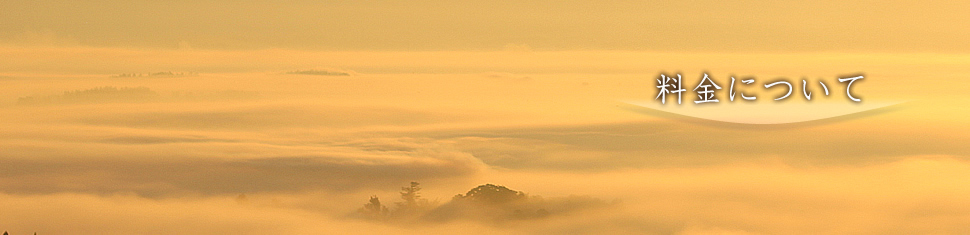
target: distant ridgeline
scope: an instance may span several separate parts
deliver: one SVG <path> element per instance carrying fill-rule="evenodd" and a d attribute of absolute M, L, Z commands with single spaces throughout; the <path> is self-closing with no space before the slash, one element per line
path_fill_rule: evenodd
<path fill-rule="evenodd" d="M 348 72 L 339 71 L 321 70 L 296 70 L 298 71 L 294 71 L 286 72 L 286 74 L 307 75 L 329 76 L 348 76 L 352 75 Z"/>
<path fill-rule="evenodd" d="M 144 102 L 153 100 L 159 97 L 157 93 L 146 87 L 125 87 L 119 88 L 107 86 L 108 87 L 100 87 L 84 90 L 66 91 L 61 95 L 39 96 L 31 96 L 18 98 L 17 105 L 33 105 L 56 104 L 85 103 L 94 103 L 110 101 L 115 102 L 121 101 L 124 102 Z"/>
<path fill-rule="evenodd" d="M 574 196 L 554 198 L 545 198 L 538 196 L 530 196 L 522 192 L 513 190 L 503 186 L 488 184 L 478 186 L 463 194 L 456 195 L 447 203 L 440 205 L 435 201 L 429 201 L 421 197 L 420 192 L 421 188 L 419 183 L 413 181 L 409 187 L 402 187 L 400 194 L 403 201 L 396 203 L 394 209 L 390 209 L 381 202 L 377 196 L 372 196 L 367 204 L 358 210 L 357 215 L 361 218 L 389 222 L 441 222 L 459 219 L 474 220 L 486 222 L 497 222 L 513 220 L 539 219 L 554 215 L 598 208 L 606 208 L 616 203 L 608 203 L 599 199 L 586 196 Z"/>
<path fill-rule="evenodd" d="M 168 71 L 170 72 L 160 72 L 141 74 L 143 73 L 125 73 L 117 75 L 110 77 L 117 78 L 128 78 L 143 77 L 147 78 L 170 77 L 181 77 L 198 76 L 198 73 L 192 72 L 184 73 L 186 72 L 179 72 L 175 73 Z"/>
<path fill-rule="evenodd" d="M 167 101 L 228 101 L 237 100 L 246 101 L 256 99 L 259 94 L 253 91 L 240 91 L 234 90 L 194 92 L 188 91 L 178 91 L 172 92 L 170 96 L 162 96 L 156 92 L 146 87 L 123 87 L 119 88 L 108 86 L 82 90 L 66 91 L 59 95 L 35 96 L 20 97 L 17 101 L 17 105 L 31 106 L 42 105 L 61 105 L 80 104 L 103 103 L 133 103 Z"/>

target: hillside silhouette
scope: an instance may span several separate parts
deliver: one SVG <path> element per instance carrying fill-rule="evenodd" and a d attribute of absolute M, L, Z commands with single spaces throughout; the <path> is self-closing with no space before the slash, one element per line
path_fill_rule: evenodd
<path fill-rule="evenodd" d="M 599 199 L 586 196 L 574 196 L 551 198 L 544 198 L 540 196 L 531 196 L 523 192 L 514 190 L 504 186 L 492 184 L 486 184 L 475 187 L 463 194 L 457 194 L 446 203 L 439 205 L 435 202 L 422 198 L 420 194 L 420 184 L 412 181 L 409 187 L 402 187 L 401 196 L 402 201 L 395 203 L 395 207 L 389 208 L 376 196 L 371 196 L 368 203 L 358 210 L 358 217 L 366 219 L 387 222 L 444 222 L 454 220 L 469 220 L 485 222 L 500 222 L 514 220 L 524 220 L 537 219 L 589 209 L 606 207 L 612 204 Z"/>
<path fill-rule="evenodd" d="M 351 76 L 351 74 L 347 72 L 340 71 L 326 70 L 296 70 L 298 71 L 294 71 L 286 72 L 286 74 L 305 75 L 327 76 Z"/>
<path fill-rule="evenodd" d="M 94 103 L 111 102 L 143 102 L 155 100 L 159 98 L 159 94 L 146 87 L 123 87 L 119 88 L 110 86 L 82 90 L 66 91 L 61 95 L 39 96 L 31 96 L 18 98 L 17 105 L 38 105 L 61 104 Z"/>

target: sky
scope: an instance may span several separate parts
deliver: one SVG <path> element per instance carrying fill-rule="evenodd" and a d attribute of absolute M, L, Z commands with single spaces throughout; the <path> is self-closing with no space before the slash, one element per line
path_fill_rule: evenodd
<path fill-rule="evenodd" d="M 928 52 L 939 53 L 968 52 L 969 47 L 964 43 L 970 36 L 964 29 L 970 19 L 961 9 L 968 8 L 967 3 L 956 1 L 739 1 L 482 1 L 463 2 L 445 1 L 84 1 L 6 1 L 0 5 L 0 37 L 4 42 L 18 44 L 43 44 L 138 48 L 197 48 L 230 50 L 278 48 L 316 50 L 390 50 L 394 51 L 493 50 L 505 48 L 531 48 L 539 50 L 607 50 L 764 52 L 820 51 L 859 52 Z"/>
<path fill-rule="evenodd" d="M 502 1 L 480 2 L 420 1 L 245 1 L 7 1 L 0 3 L 0 197 L 0 229 L 15 234 L 319 234 L 324 233 L 625 234 L 964 234 L 969 226 L 970 162 L 967 79 L 970 75 L 964 3 L 943 1 L 840 2 L 710 1 Z M 682 104 L 657 100 L 660 75 L 681 74 L 686 88 Z M 718 85 L 716 104 L 696 104 L 695 87 L 706 73 Z M 778 80 L 792 83 L 791 96 L 779 102 L 785 89 L 764 87 Z M 476 194 L 472 189 L 489 183 L 513 190 Z M 420 182 L 420 197 L 409 199 L 400 193 L 413 182 Z M 729 90 L 758 97 L 756 101 L 729 100 Z M 367 210 L 376 196 L 387 210 Z M 850 87 L 837 79 L 863 75 Z M 756 79 L 753 85 L 732 84 L 731 79 Z"/>

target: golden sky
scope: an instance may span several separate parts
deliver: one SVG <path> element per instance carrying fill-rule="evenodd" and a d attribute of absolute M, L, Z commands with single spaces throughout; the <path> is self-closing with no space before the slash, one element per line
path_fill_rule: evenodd
<path fill-rule="evenodd" d="M 968 3 L 959 1 L 710 1 L 418 1 L 71 1 L 43 1 L 6 1 L 0 5 L 0 38 L 9 43 L 78 45 L 103 47 L 168 48 L 185 47 L 228 50 L 278 48 L 329 50 L 493 50 L 524 45 L 538 50 L 612 50 L 768 52 L 813 51 L 890 52 L 968 52 L 967 13 Z"/>
<path fill-rule="evenodd" d="M 964 234 L 970 226 L 970 159 L 967 85 L 970 74 L 966 3 L 950 1 L 809 2 L 765 1 L 481 1 L 243 1 L 0 1 L 0 186 L 0 229 L 15 234 L 329 234 L 335 233 L 634 234 Z M 686 89 L 683 104 L 660 104 L 656 79 L 662 74 L 683 74 Z M 694 87 L 705 73 L 724 88 L 716 92 L 721 104 L 694 104 Z M 468 190 L 489 183 L 524 192 L 524 197 L 497 204 L 498 197 L 473 197 Z M 758 95 L 758 102 L 727 101 L 730 77 L 757 79 L 744 93 Z M 412 204 L 398 192 L 412 181 L 421 182 L 421 199 Z M 795 89 L 786 101 L 772 101 L 785 92 L 763 85 L 780 80 L 792 81 Z M 804 99 L 801 81 L 829 83 L 830 95 L 812 84 L 813 100 Z M 864 75 L 850 90 L 862 102 L 852 102 L 838 78 Z M 378 196 L 388 213 L 365 211 L 370 196 Z"/>

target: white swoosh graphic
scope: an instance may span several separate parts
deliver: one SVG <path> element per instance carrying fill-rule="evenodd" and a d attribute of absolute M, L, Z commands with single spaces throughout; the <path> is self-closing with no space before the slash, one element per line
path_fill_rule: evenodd
<path fill-rule="evenodd" d="M 620 101 L 646 110 L 639 111 L 649 111 L 660 116 L 673 117 L 682 116 L 720 122 L 743 124 L 784 124 L 808 122 L 841 117 L 890 107 L 901 104 L 906 102 L 833 102 L 825 103 L 795 102 L 765 103 L 731 102 L 696 104 L 692 102 L 679 104 L 669 102 L 665 105 L 655 100 L 647 101 Z"/>

